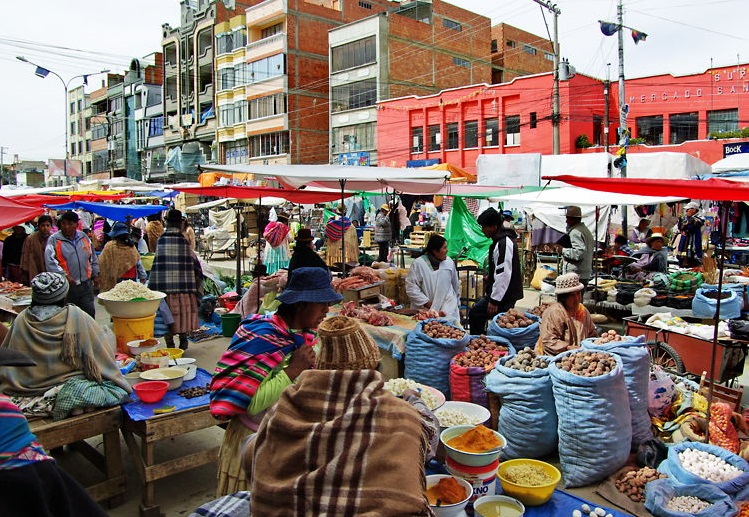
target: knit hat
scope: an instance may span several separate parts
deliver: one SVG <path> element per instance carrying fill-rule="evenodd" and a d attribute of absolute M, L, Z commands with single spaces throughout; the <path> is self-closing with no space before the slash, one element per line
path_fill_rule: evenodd
<path fill-rule="evenodd" d="M 585 286 L 580 281 L 578 274 L 574 273 L 568 273 L 563 275 L 558 276 L 556 280 L 556 286 L 554 294 L 558 295 L 583 290 Z"/>
<path fill-rule="evenodd" d="M 307 228 L 301 228 L 297 231 L 296 238 L 296 242 L 310 242 L 314 241 L 311 230 Z"/>
<path fill-rule="evenodd" d="M 578 206 L 568 206 L 566 210 L 565 216 L 567 217 L 576 218 L 582 218 L 582 212 L 580 207 Z"/>
<path fill-rule="evenodd" d="M 288 281 L 286 288 L 276 299 L 285 304 L 292 304 L 301 302 L 318 303 L 336 303 L 342 301 L 342 296 L 331 287 L 329 272 L 325 269 L 318 267 L 302 267 L 293 270 Z"/>
<path fill-rule="evenodd" d="M 700 204 L 694 201 L 690 201 L 692 202 L 687 203 L 684 208 L 686 210 L 691 209 L 700 210 Z"/>
<path fill-rule="evenodd" d="M 380 352 L 372 337 L 367 334 L 356 319 L 343 316 L 333 316 L 323 321 L 318 327 L 318 335 L 320 339 L 320 345 L 316 360 L 316 369 L 339 370 L 376 369 L 380 359 Z"/>
<path fill-rule="evenodd" d="M 0 350 L 0 366 L 35 366 L 36 362 L 32 360 L 29 356 L 22 352 L 12 349 L 3 346 Z"/>
<path fill-rule="evenodd" d="M 500 213 L 495 209 L 493 207 L 489 207 L 484 211 L 477 217 L 477 221 L 480 226 L 483 227 L 499 226 L 501 219 Z"/>
<path fill-rule="evenodd" d="M 65 276 L 58 273 L 48 272 L 44 272 L 37 275 L 31 280 L 32 296 L 32 301 L 42 305 L 53 304 L 65 298 L 69 289 L 69 284 Z"/>

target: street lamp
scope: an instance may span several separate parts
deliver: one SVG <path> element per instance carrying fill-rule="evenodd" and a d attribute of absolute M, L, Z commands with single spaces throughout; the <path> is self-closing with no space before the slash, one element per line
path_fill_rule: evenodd
<path fill-rule="evenodd" d="M 36 67 L 35 74 L 41 78 L 45 78 L 50 74 L 56 76 L 61 82 L 64 88 L 65 96 L 65 100 L 64 104 L 65 108 L 65 143 L 64 166 L 64 174 L 67 181 L 68 177 L 68 172 L 67 168 L 69 152 L 68 145 L 69 114 L 68 103 L 68 93 L 70 84 L 74 79 L 83 78 L 86 85 L 89 76 L 94 75 L 108 73 L 109 69 L 102 70 L 98 72 L 77 75 L 70 78 L 67 82 L 57 73 L 28 60 L 23 56 L 16 56 L 16 59 Z"/>

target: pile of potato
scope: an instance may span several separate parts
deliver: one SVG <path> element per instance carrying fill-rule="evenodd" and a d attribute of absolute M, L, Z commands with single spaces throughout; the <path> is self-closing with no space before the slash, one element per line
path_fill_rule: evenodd
<path fill-rule="evenodd" d="M 528 347 L 525 347 L 514 357 L 508 360 L 504 364 L 504 366 L 521 371 L 528 372 L 541 368 L 548 368 L 548 361 L 544 359 L 538 358 L 532 348 Z"/>
<path fill-rule="evenodd" d="M 491 370 L 500 356 L 495 352 L 484 350 L 469 350 L 459 354 L 454 357 L 454 364 L 465 367 L 481 367 L 487 372 Z"/>
<path fill-rule="evenodd" d="M 565 356 L 557 361 L 558 367 L 573 374 L 585 377 L 594 377 L 606 374 L 615 369 L 616 363 L 614 356 L 605 352 L 595 352 L 583 350 Z"/>
<path fill-rule="evenodd" d="M 443 339 L 462 339 L 465 335 L 465 331 L 451 326 L 445 325 L 436 321 L 428 321 L 422 328 L 423 332 L 429 337 Z"/>
<path fill-rule="evenodd" d="M 541 317 L 546 310 L 551 304 L 549 303 L 544 302 L 539 305 L 532 308 L 528 311 L 531 314 L 536 316 Z"/>
<path fill-rule="evenodd" d="M 526 327 L 534 323 L 533 319 L 528 318 L 525 314 L 521 313 L 514 309 L 510 309 L 509 311 L 503 314 L 496 319 L 496 322 L 499 327 L 508 329 Z"/>
<path fill-rule="evenodd" d="M 618 490 L 626 495 L 634 502 L 644 502 L 645 498 L 644 492 L 646 483 L 658 479 L 668 477 L 660 473 L 655 469 L 646 466 L 636 470 L 630 471 L 621 476 L 615 481 L 615 485 Z"/>
<path fill-rule="evenodd" d="M 616 342 L 624 340 L 622 336 L 618 335 L 618 333 L 612 329 L 607 331 L 603 332 L 599 338 L 593 341 L 594 344 L 606 344 L 612 342 Z"/>
<path fill-rule="evenodd" d="M 489 351 L 494 350 L 494 351 L 503 352 L 502 356 L 508 352 L 508 347 L 502 345 L 488 338 L 483 334 L 478 337 L 471 339 L 468 345 L 468 350 L 485 350 Z"/>

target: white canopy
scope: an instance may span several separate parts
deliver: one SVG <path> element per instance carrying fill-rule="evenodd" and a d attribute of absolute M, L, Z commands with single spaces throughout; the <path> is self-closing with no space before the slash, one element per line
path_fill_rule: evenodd
<path fill-rule="evenodd" d="M 749 153 L 742 153 L 730 155 L 716 162 L 712 166 L 712 172 L 717 173 L 723 172 L 742 171 L 749 170 Z"/>
<path fill-rule="evenodd" d="M 359 167 L 335 165 L 206 165 L 199 166 L 204 170 L 234 173 L 243 173 L 275 178 L 286 187 L 296 189 L 307 185 L 311 185 L 335 189 L 341 189 L 341 180 L 345 181 L 344 188 L 348 191 L 375 191 L 388 188 L 404 193 L 417 194 L 434 194 L 440 190 L 449 177 L 449 171 L 429 171 L 421 169 L 413 169 L 382 167 Z"/>
<path fill-rule="evenodd" d="M 659 197 L 609 193 L 568 186 L 557 188 L 547 188 L 543 190 L 503 196 L 497 196 L 497 200 L 519 203 L 541 203 L 550 205 L 567 206 L 571 205 L 586 206 L 629 205 L 635 206 L 674 202 L 684 199 L 676 197 Z"/>
<path fill-rule="evenodd" d="M 43 187 L 37 188 L 13 188 L 13 186 L 4 185 L 0 191 L 0 195 L 4 197 L 14 197 L 35 194 L 41 194 L 53 192 L 59 192 L 71 190 L 74 186 Z"/>

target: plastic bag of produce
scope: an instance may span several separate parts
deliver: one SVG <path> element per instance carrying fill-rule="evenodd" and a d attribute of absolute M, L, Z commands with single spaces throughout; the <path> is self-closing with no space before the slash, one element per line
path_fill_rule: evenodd
<path fill-rule="evenodd" d="M 418 323 L 414 329 L 407 337 L 404 365 L 404 376 L 415 381 L 438 389 L 449 399 L 449 372 L 450 362 L 453 356 L 464 350 L 470 338 L 469 334 L 463 330 L 451 325 L 449 320 L 426 320 Z M 448 327 L 464 334 L 459 339 L 429 336 L 426 332 L 437 333 L 428 329 L 449 330 L 442 327 Z"/>
<path fill-rule="evenodd" d="M 737 455 L 715 445 L 696 442 L 682 442 L 669 448 L 667 459 L 657 469 L 677 482 L 684 484 L 708 484 L 718 488 L 735 500 L 749 499 L 749 463 Z M 697 467 L 688 468 L 679 457 L 679 453 L 686 451 L 688 449 L 705 452 L 722 461 L 711 460 L 712 465 L 708 467 L 709 471 L 716 475 L 726 471 L 723 462 L 738 469 L 743 472 L 732 479 L 715 482 L 700 476 L 693 472 Z M 707 464 L 705 461 L 699 460 L 695 463 Z"/>
<path fill-rule="evenodd" d="M 600 344 L 594 343 L 601 338 L 589 338 L 582 342 L 582 349 L 599 350 L 609 352 L 617 355 L 622 359 L 624 378 L 629 398 L 629 403 L 631 415 L 632 437 L 632 448 L 634 449 L 642 443 L 652 438 L 651 423 L 648 411 L 648 394 L 650 359 L 644 336 L 633 337 L 629 336 L 623 336 L 621 341 L 612 341 Z"/>
<path fill-rule="evenodd" d="M 703 484 L 693 484 L 685 485 L 677 484 L 669 479 L 658 479 L 645 484 L 645 507 L 654 515 L 658 517 L 680 517 L 686 515 L 691 515 L 697 517 L 732 517 L 738 512 L 738 508 L 728 496 L 715 486 Z M 690 511 L 684 506 L 681 511 L 669 508 L 669 501 L 676 497 L 684 497 L 686 496 L 695 497 L 710 504 L 710 506 L 700 511 Z"/>
<path fill-rule="evenodd" d="M 540 318 L 527 312 L 522 315 L 533 322 L 525 327 L 506 328 L 502 320 L 505 315 L 516 314 L 517 311 L 512 310 L 505 313 L 497 314 L 489 323 L 487 331 L 487 335 L 492 336 L 499 336 L 509 340 L 517 351 L 527 346 L 534 347 L 539 339 L 540 331 Z"/>
<path fill-rule="evenodd" d="M 609 360 L 615 363 L 608 373 L 587 377 L 566 371 L 560 366 L 568 356 L 573 361 L 581 354 L 594 353 L 587 350 L 570 350 L 555 357 L 549 367 L 558 419 L 559 454 L 565 487 L 585 486 L 605 478 L 618 470 L 628 460 L 631 443 L 631 414 L 629 408 L 629 400 L 624 378 L 621 358 L 612 354 L 606 354 Z M 581 361 L 579 368 L 587 366 Z"/>
<path fill-rule="evenodd" d="M 675 384 L 672 378 L 659 367 L 656 365 L 650 373 L 648 387 L 648 411 L 651 416 L 657 417 L 661 417 L 672 404 L 676 391 Z"/>
<path fill-rule="evenodd" d="M 498 395 L 500 404 L 498 431 L 506 438 L 507 444 L 502 453 L 502 459 L 529 458 L 541 458 L 555 451 L 557 446 L 557 416 L 548 368 L 540 368 L 527 372 L 505 366 L 510 357 L 501 359 L 486 377 L 486 389 Z M 547 361 L 551 359 L 543 356 L 539 358 Z"/>
<path fill-rule="evenodd" d="M 717 299 L 710 296 L 717 296 L 718 290 L 710 290 L 699 288 L 692 301 L 692 311 L 697 318 L 713 318 L 717 307 Z M 720 319 L 737 318 L 741 316 L 741 310 L 743 306 L 743 297 L 739 296 L 736 291 L 724 289 L 722 292 L 724 296 L 728 293 L 728 297 L 721 299 L 720 312 Z"/>

